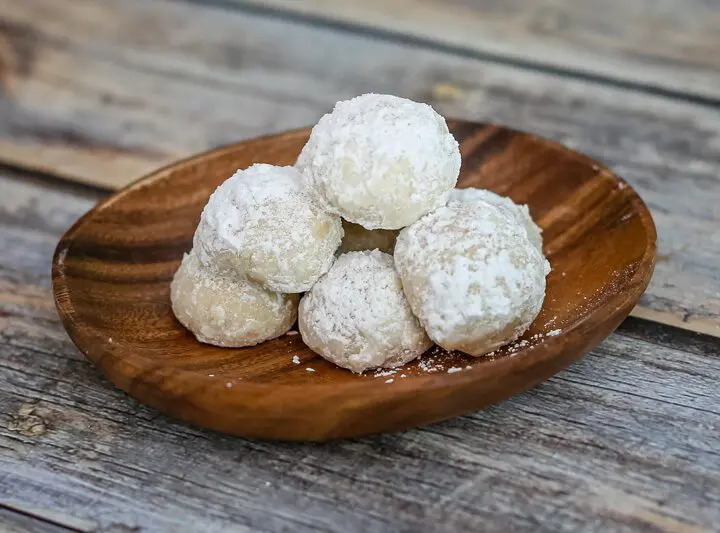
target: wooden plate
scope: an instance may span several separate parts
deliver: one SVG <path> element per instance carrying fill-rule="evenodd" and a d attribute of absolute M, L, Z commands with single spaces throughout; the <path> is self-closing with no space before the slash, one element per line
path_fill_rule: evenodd
<path fill-rule="evenodd" d="M 212 191 L 236 170 L 256 162 L 292 165 L 309 134 L 307 129 L 252 140 L 192 157 L 145 177 L 104 201 L 78 221 L 60 241 L 53 259 L 53 286 L 57 307 L 67 331 L 79 349 L 105 373 L 113 383 L 142 402 L 197 425 L 247 437 L 296 440 L 320 440 L 349 437 L 425 424 L 473 411 L 531 387 L 567 366 L 606 337 L 628 314 L 648 284 L 655 263 L 656 233 L 649 211 L 634 190 L 599 163 L 555 143 L 497 126 L 450 120 L 451 129 L 461 144 L 463 163 L 459 186 L 485 187 L 529 205 L 532 214 L 544 230 L 545 251 L 553 267 L 542 312 L 524 338 L 490 357 L 474 359 L 461 354 L 443 355 L 437 348 L 394 374 L 358 376 L 329 364 L 304 346 L 299 335 L 287 335 L 252 348 L 224 349 L 200 344 L 175 320 L 169 302 L 169 284 L 184 252 L 188 250 L 202 209 Z M 294 354 L 302 359 L 299 365 L 292 362 Z"/>

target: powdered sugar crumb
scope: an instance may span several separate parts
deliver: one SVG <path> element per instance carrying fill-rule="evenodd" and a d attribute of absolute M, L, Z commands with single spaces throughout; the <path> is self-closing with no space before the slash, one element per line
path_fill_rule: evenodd
<path fill-rule="evenodd" d="M 556 316 L 555 316 L 550 319 L 543 325 L 548 326 L 554 324 L 558 317 Z"/>
<path fill-rule="evenodd" d="M 421 359 L 418 364 L 418 367 L 423 371 L 429 373 L 433 373 L 439 371 L 444 370 L 444 366 L 440 363 L 436 363 L 435 359 L 432 357 L 430 357 L 425 359 Z"/>
<path fill-rule="evenodd" d="M 394 381 L 394 379 L 392 378 L 389 379 L 385 381 L 386 384 L 393 383 Z"/>
<path fill-rule="evenodd" d="M 315 369 L 310 367 L 306 367 L 305 371 L 306 370 L 308 372 L 315 372 Z"/>
<path fill-rule="evenodd" d="M 291 336 L 298 335 L 299 333 L 300 332 L 293 330 L 289 330 L 291 331 L 286 332 L 286 335 Z"/>
<path fill-rule="evenodd" d="M 447 372 L 448 374 L 462 371 L 462 368 L 458 367 L 452 367 L 447 370 Z"/>
<path fill-rule="evenodd" d="M 230 382 L 227 382 L 226 384 L 226 388 L 231 389 L 233 386 L 234 385 Z"/>
<path fill-rule="evenodd" d="M 500 349 L 484 355 L 487 357 L 491 357 L 496 355 L 500 355 L 504 351 L 510 356 L 514 355 L 524 348 L 535 346 L 545 338 L 557 336 L 562 333 L 562 329 L 557 328 L 546 333 L 536 333 L 525 339 L 521 339 L 511 343 Z M 558 317 L 554 317 L 549 323 L 553 322 Z"/>
<path fill-rule="evenodd" d="M 292 362 L 297 365 L 298 364 L 301 362 L 299 356 L 295 355 L 292 358 Z"/>

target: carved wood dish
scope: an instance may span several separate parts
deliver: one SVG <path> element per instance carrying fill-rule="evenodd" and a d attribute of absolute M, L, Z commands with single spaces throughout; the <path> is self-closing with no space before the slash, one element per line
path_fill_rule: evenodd
<path fill-rule="evenodd" d="M 248 437 L 293 440 L 326 440 L 408 428 L 463 414 L 500 401 L 545 380 L 597 345 L 627 316 L 647 286 L 654 268 L 656 235 L 651 215 L 635 191 L 601 164 L 553 142 L 502 127 L 461 121 L 448 122 L 461 147 L 463 163 L 458 187 L 484 187 L 529 205 L 532 214 L 544 231 L 545 251 L 553 269 L 547 280 L 547 294 L 542 312 L 522 339 L 488 357 L 473 358 L 460 354 L 439 354 L 437 349 L 390 375 L 356 375 L 332 365 L 309 350 L 298 335 L 287 335 L 251 348 L 225 349 L 201 344 L 174 319 L 169 300 L 169 284 L 184 252 L 189 251 L 200 214 L 211 192 L 236 170 L 257 162 L 292 165 L 310 132 L 305 129 L 243 142 L 192 157 L 148 175 L 99 204 L 72 227 L 59 242 L 53 260 L 53 288 L 59 314 L 74 344 L 120 388 L 144 403 L 200 426 Z"/>

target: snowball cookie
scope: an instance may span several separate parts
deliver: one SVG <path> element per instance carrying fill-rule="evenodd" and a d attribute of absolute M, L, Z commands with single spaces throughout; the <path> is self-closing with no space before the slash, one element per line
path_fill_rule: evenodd
<path fill-rule="evenodd" d="M 204 209 L 193 241 L 199 257 L 204 265 L 216 264 L 220 268 L 229 269 L 260 283 L 272 291 L 295 293 L 306 291 L 330 268 L 343 234 L 340 218 L 325 212 L 312 201 L 304 189 L 298 171 L 292 167 L 280 167 L 264 164 L 256 164 L 244 170 L 240 170 L 216 189 Z"/>
<path fill-rule="evenodd" d="M 408 362 L 420 355 L 432 345 L 430 341 L 410 309 L 390 255 L 375 250 L 344 254 L 338 259 L 330 270 L 301 300 L 299 314 L 299 330 L 306 345 L 326 359 L 337 365 L 358 373 L 368 369 L 380 367 L 396 367 Z"/>
<path fill-rule="evenodd" d="M 474 356 L 480 356 L 516 339 L 527 329 L 541 309 L 545 292 L 546 260 L 526 236 L 525 230 L 505 208 L 486 203 L 481 210 L 473 203 L 454 202 L 427 215 L 401 232 L 397 240 L 394 254 L 396 266 L 411 307 L 432 340 L 447 350 L 459 350 Z"/>
<path fill-rule="evenodd" d="M 368 229 L 399 229 L 410 224 L 425 214 L 446 203 L 448 194 L 457 182 L 460 166 L 460 155 L 457 142 L 449 132 L 445 120 L 428 105 L 389 95 L 366 94 L 337 104 L 332 112 L 323 116 L 313 129 L 309 140 L 303 149 L 296 164 L 309 188 L 317 199 L 326 209 Z"/>
<path fill-rule="evenodd" d="M 185 255 L 171 285 L 171 302 L 176 318 L 202 342 L 218 346 L 231 347 L 251 346 L 284 334 L 293 324 L 297 316 L 298 295 L 288 295 L 269 291 L 258 284 L 249 280 L 240 278 L 227 271 L 223 273 L 202 265 L 195 253 Z"/>
<path fill-rule="evenodd" d="M 398 230 L 385 230 L 381 229 L 373 230 L 368 230 L 359 225 L 343 220 L 342 225 L 343 225 L 344 235 L 339 250 L 340 254 L 354 251 L 358 251 L 378 249 L 380 251 L 392 254 L 394 249 L 396 239 L 399 232 Z"/>
<path fill-rule="evenodd" d="M 543 248 L 542 231 L 535 223 L 530 214 L 528 206 L 514 203 L 510 198 L 499 195 L 486 189 L 470 188 L 452 189 L 449 198 L 449 202 L 468 202 L 483 201 L 494 205 L 503 207 L 509 210 L 518 223 L 524 226 L 528 237 L 533 244 L 542 254 Z"/>

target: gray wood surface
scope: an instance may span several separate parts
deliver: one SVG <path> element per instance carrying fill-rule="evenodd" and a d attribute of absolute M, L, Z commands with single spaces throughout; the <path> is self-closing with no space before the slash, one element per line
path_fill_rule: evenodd
<path fill-rule="evenodd" d="M 720 100 L 720 35 L 720 7 L 715 0 L 662 0 L 649 2 L 642 0 L 456 0 L 212 0 L 216 3 L 255 7 L 261 12 L 284 16 L 303 15 L 309 21 L 397 40 L 410 41 L 423 46 L 448 49 L 466 55 L 519 64 L 527 68 L 550 71 L 561 70 L 563 74 L 603 80 L 608 83 L 640 86 L 652 91 L 672 93 L 684 98 L 697 98 L 716 102 Z"/>
<path fill-rule="evenodd" d="M 660 258 L 652 285 L 633 315 L 720 336 L 720 241 L 715 230 L 720 224 L 720 112 L 718 108 L 479 60 L 243 12 L 239 9 L 162 0 L 76 0 L 70 5 L 49 0 L 28 0 L 18 3 L 0 0 L 0 13 L 13 68 L 5 69 L 5 91 L 0 99 L 0 159 L 115 188 L 164 162 L 207 148 L 258 134 L 311 124 L 337 100 L 369 91 L 394 93 L 430 102 L 448 116 L 494 121 L 554 138 L 609 164 L 636 187 L 650 207 L 658 226 Z"/>
<path fill-rule="evenodd" d="M 598 2 L 561 0 L 397 0 L 339 1 L 239 0 L 0 0 L 0 532 L 263 531 L 423 532 L 510 531 L 634 531 L 688 533 L 720 531 L 720 233 L 720 25 L 716 0 Z M 414 431 L 322 445 L 261 443 L 223 436 L 176 422 L 116 391 L 76 350 L 59 324 L 50 293 L 50 260 L 59 236 L 106 192 L 70 180 L 115 188 L 163 163 L 206 148 L 260 134 L 311 124 L 338 99 L 370 91 L 393 93 L 428 102 L 448 116 L 499 122 L 554 138 L 608 163 L 641 192 L 657 222 L 660 246 L 656 274 L 635 315 L 656 321 L 632 318 L 584 360 L 533 390 L 485 411 Z"/>
<path fill-rule="evenodd" d="M 713 531 L 720 519 L 720 393 L 716 380 L 720 370 L 720 339 L 676 330 L 632 319 L 584 360 L 537 388 L 490 409 L 427 428 L 357 440 L 318 445 L 279 444 L 247 441 L 190 427 L 143 406 L 112 387 L 77 351 L 60 326 L 50 295 L 49 260 L 59 235 L 102 194 L 94 190 L 5 172 L 0 183 L 4 199 L 0 209 L 0 269 L 0 500 L 18 511 L 80 531 L 361 531 L 571 531 Z"/>

